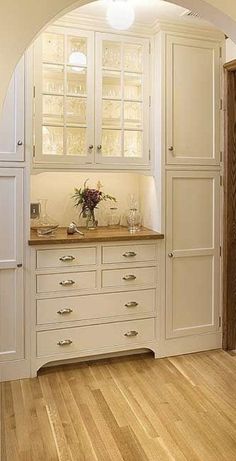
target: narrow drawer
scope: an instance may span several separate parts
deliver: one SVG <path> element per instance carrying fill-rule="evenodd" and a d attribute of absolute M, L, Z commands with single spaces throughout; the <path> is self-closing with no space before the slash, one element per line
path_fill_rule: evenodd
<path fill-rule="evenodd" d="M 147 268 L 137 268 L 106 270 L 102 270 L 102 285 L 104 288 L 113 287 L 124 287 L 128 288 L 138 286 L 140 287 L 145 286 L 155 286 L 156 282 L 156 267 L 149 267 Z"/>
<path fill-rule="evenodd" d="M 146 314 L 154 315 L 155 309 L 155 290 L 143 290 L 141 291 L 137 291 L 107 294 L 100 294 L 61 298 L 37 300 L 37 324 L 63 323 L 67 322 L 83 320 L 107 318 L 119 317 L 129 315 L 135 319 L 137 315 Z"/>
<path fill-rule="evenodd" d="M 107 246 L 102 246 L 102 261 L 104 264 L 115 263 L 124 263 L 137 262 L 155 261 L 157 256 L 156 253 L 156 245 L 152 244 L 146 244 L 148 245 L 140 244 L 133 244 L 129 245 Z"/>
<path fill-rule="evenodd" d="M 96 271 L 87 271 L 83 272 L 73 272 L 57 274 L 37 275 L 36 277 L 37 293 L 58 292 L 68 292 L 76 290 L 83 290 L 92 289 L 96 288 Z"/>
<path fill-rule="evenodd" d="M 46 356 L 60 354 L 65 354 L 77 353 L 81 354 L 84 351 L 92 351 L 100 349 L 127 346 L 127 351 L 140 344 L 154 340 L 155 336 L 155 319 L 143 319 L 131 321 L 97 325 L 71 328 L 38 332 L 37 335 L 37 356 Z"/>
<path fill-rule="evenodd" d="M 96 265 L 96 247 L 82 248 L 73 248 L 42 250 L 37 250 L 37 268 L 40 269 L 47 268 L 70 267 L 77 266 Z"/>

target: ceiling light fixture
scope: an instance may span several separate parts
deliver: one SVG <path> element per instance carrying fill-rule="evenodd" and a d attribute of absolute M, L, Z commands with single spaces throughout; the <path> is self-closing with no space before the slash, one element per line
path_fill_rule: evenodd
<path fill-rule="evenodd" d="M 130 0 L 111 0 L 107 10 L 106 18 L 111 27 L 118 30 L 126 30 L 130 28 L 133 23 L 135 19 L 135 13 L 133 8 L 129 1 Z"/>

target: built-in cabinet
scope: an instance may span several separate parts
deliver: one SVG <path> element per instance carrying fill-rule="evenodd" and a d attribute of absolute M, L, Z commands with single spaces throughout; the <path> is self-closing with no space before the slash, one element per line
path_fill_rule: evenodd
<path fill-rule="evenodd" d="M 18 64 L 10 82 L 10 83 L 0 118 L 0 162 L 19 161 L 24 161 L 24 95 L 25 94 L 24 87 L 25 80 L 24 79 L 24 56 Z"/>
<path fill-rule="evenodd" d="M 23 287 L 23 170 L 14 168 L 0 168 L 0 213 L 1 217 L 0 234 L 0 368 L 1 362 L 23 358 L 24 354 L 24 310 Z"/>
<path fill-rule="evenodd" d="M 36 43 L 34 52 L 35 84 L 35 131 L 34 164 L 39 166 L 43 164 L 55 166 L 104 165 L 135 167 L 149 165 L 149 51 L 149 39 L 86 31 L 80 31 L 76 29 L 53 28 L 41 35 Z"/>

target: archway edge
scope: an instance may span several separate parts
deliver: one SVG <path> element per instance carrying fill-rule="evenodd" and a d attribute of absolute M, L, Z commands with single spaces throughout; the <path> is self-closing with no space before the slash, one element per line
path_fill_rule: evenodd
<path fill-rule="evenodd" d="M 21 0 L 20 2 L 15 0 L 0 0 L 0 102 L 0 112 L 2 106 L 9 82 L 14 69 L 21 56 L 31 43 L 44 27 L 56 18 L 75 8 L 90 2 L 94 0 L 52 0 Z M 235 0 L 202 0 L 168 0 L 169 2 L 174 3 L 189 9 L 197 10 L 202 17 L 210 21 L 229 36 L 232 40 L 236 42 L 236 4 Z"/>

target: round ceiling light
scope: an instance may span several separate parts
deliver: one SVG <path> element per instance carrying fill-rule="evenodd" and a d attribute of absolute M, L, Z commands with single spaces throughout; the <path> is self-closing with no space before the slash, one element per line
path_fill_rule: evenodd
<path fill-rule="evenodd" d="M 130 28 L 133 23 L 135 19 L 135 14 L 134 10 L 132 6 L 129 2 L 129 0 L 111 0 L 109 5 L 107 9 L 107 15 L 106 13 L 107 20 L 111 27 L 118 30 L 126 30 Z"/>
<path fill-rule="evenodd" d="M 79 72 L 83 71 L 86 66 L 86 63 L 87 59 L 85 54 L 81 52 L 77 51 L 74 51 L 70 54 L 69 59 L 69 64 L 73 66 L 79 66 L 77 67 L 72 67 L 72 70 Z"/>

